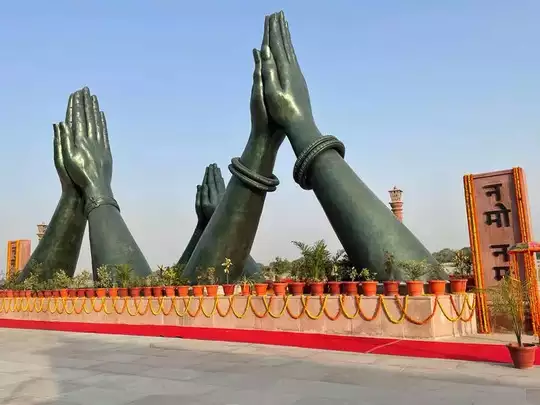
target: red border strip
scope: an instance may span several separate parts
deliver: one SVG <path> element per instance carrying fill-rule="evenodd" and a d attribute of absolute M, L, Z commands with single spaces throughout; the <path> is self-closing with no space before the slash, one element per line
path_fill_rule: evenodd
<path fill-rule="evenodd" d="M 39 321 L 4 319 L 0 319 L 0 328 L 8 328 L 90 333 L 148 336 L 247 343 L 308 348 L 360 353 L 367 353 L 388 355 L 474 361 L 481 362 L 510 363 L 511 359 L 505 345 L 426 341 L 384 338 L 332 335 L 309 333 L 257 330 L 212 328 L 163 325 L 138 325 L 45 321 Z M 537 356 L 535 364 L 540 366 L 540 356 Z"/>

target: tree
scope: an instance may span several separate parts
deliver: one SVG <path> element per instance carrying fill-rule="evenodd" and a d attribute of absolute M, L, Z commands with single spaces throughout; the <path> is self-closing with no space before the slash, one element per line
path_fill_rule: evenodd
<path fill-rule="evenodd" d="M 456 254 L 456 251 L 448 248 L 445 248 L 437 252 L 432 253 L 432 256 L 440 263 L 448 263 L 453 262 Z"/>

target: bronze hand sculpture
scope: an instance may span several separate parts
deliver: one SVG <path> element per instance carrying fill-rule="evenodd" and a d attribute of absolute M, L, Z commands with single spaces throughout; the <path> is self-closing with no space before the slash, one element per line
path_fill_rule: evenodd
<path fill-rule="evenodd" d="M 69 176 L 65 168 L 62 150 L 62 145 L 56 133 L 54 139 L 54 163 L 60 179 L 62 192 L 59 202 L 43 237 L 34 251 L 28 263 L 20 274 L 18 282 L 24 280 L 34 268 L 41 270 L 40 278 L 49 279 L 55 270 L 62 269 L 70 276 L 74 275 L 86 225 L 86 218 L 84 214 L 84 201 L 81 193 Z M 73 123 L 73 96 L 70 96 L 65 119 L 67 127 L 71 127 Z"/>
<path fill-rule="evenodd" d="M 92 261 L 92 266 L 95 279 L 98 266 L 111 265 L 129 264 L 133 269 L 135 274 L 142 276 L 150 274 L 151 270 L 146 260 L 129 231 L 121 215 L 111 187 L 112 173 L 112 159 L 106 122 L 104 113 L 100 111 L 97 96 L 91 96 L 89 89 L 85 88 L 72 94 L 73 104 L 73 123 L 71 127 L 66 121 L 54 125 L 55 137 L 61 140 L 62 155 L 65 167 L 69 176 L 81 192 L 84 200 L 84 215 L 88 219 Z"/>
<path fill-rule="evenodd" d="M 219 277 L 224 281 L 221 264 L 226 257 L 234 263 L 229 279 L 234 280 L 240 276 L 252 246 L 259 222 L 267 192 L 274 191 L 279 183 L 278 179 L 272 174 L 277 152 L 284 138 L 284 134 L 268 116 L 264 100 L 262 80 L 262 63 L 259 51 L 253 50 L 255 65 L 250 106 L 251 112 L 251 131 L 247 144 L 241 157 L 232 159 L 229 169 L 233 175 L 228 185 L 222 200 L 212 216 L 184 270 L 184 275 L 194 281 L 197 276 L 197 270 L 214 267 L 220 271 Z"/>
<path fill-rule="evenodd" d="M 195 205 L 195 209 L 198 221 L 193 234 L 178 263 L 178 266 L 183 267 L 187 264 L 203 232 L 215 211 L 225 192 L 225 183 L 220 169 L 215 163 L 210 165 L 206 168 L 202 184 L 197 186 Z M 253 276 L 260 271 L 255 261 L 249 256 L 246 261 L 243 273 L 249 277 Z"/>
<path fill-rule="evenodd" d="M 376 272 L 379 279 L 404 279 L 402 274 L 387 275 L 384 271 L 385 252 L 392 253 L 397 261 L 409 259 L 435 261 L 429 252 L 422 244 L 391 212 L 361 180 L 344 160 L 345 149 L 343 144 L 333 136 L 323 136 L 314 121 L 308 89 L 297 59 L 292 43 L 288 25 L 282 12 L 266 17 L 263 43 L 262 48 L 264 95 L 270 117 L 285 131 L 298 158 L 293 173 L 295 181 L 304 189 L 313 189 L 333 228 L 352 262 L 358 268 L 367 268 Z"/>

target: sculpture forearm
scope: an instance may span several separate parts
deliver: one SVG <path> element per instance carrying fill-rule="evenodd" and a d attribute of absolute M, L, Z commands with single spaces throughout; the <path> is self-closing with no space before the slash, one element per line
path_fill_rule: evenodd
<path fill-rule="evenodd" d="M 20 276 L 21 281 L 28 276 L 34 266 L 40 266 L 43 272 L 43 278 L 50 278 L 55 270 L 63 269 L 69 276 L 73 276 L 78 259 L 86 225 L 86 219 L 84 216 L 84 205 L 82 197 L 75 190 L 63 192 L 45 233 Z"/>
<path fill-rule="evenodd" d="M 359 268 L 379 269 L 384 268 L 384 262 L 385 250 L 393 253 L 396 261 L 413 259 L 418 260 L 426 259 L 430 262 L 435 262 L 430 253 L 405 225 L 398 221 L 386 206 L 360 179 L 340 155 L 334 150 L 329 150 L 322 153 L 314 160 L 310 173 L 310 183 L 334 230 L 353 263 Z M 393 275 L 377 274 L 378 278 L 384 280 Z M 403 279 L 402 274 L 393 274 L 394 279 Z"/>
<path fill-rule="evenodd" d="M 141 251 L 126 225 L 118 209 L 110 205 L 102 205 L 92 210 L 88 216 L 90 242 L 92 261 L 92 266 L 95 279 L 98 266 L 104 265 L 113 265 L 128 264 L 132 266 L 134 273 L 138 276 L 145 276 L 151 273 L 150 266 Z"/>
<path fill-rule="evenodd" d="M 184 266 L 188 263 L 191 256 L 196 246 L 200 239 L 205 228 L 205 225 L 198 223 L 189 242 L 184 251 L 178 262 L 178 266 Z"/>
<path fill-rule="evenodd" d="M 221 279 L 225 279 L 222 271 L 221 264 L 225 258 L 231 259 L 233 265 L 229 276 L 230 280 L 236 280 L 241 274 L 245 263 L 251 249 L 259 222 L 267 192 L 255 191 L 233 175 L 228 185 L 223 198 L 210 220 L 184 271 L 185 275 L 193 281 L 196 277 L 197 269 L 205 269 L 209 267 L 215 267 Z M 243 164 L 251 170 L 264 176 L 271 176 L 277 152 L 268 147 L 268 142 L 264 139 L 258 143 L 256 138 L 251 137 L 241 157 Z"/>

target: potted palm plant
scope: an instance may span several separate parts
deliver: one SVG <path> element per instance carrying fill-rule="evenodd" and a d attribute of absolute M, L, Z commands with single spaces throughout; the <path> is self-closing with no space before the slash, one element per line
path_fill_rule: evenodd
<path fill-rule="evenodd" d="M 114 277 L 115 281 L 118 285 L 118 295 L 121 297 L 128 297 L 128 290 L 131 285 L 133 274 L 133 268 L 128 264 L 121 264 L 115 266 Z"/>
<path fill-rule="evenodd" d="M 426 260 L 407 260 L 399 262 L 399 266 L 407 278 L 407 290 L 409 296 L 421 296 L 424 292 L 424 281 L 421 280 L 428 273 L 428 264 Z"/>
<path fill-rule="evenodd" d="M 364 296 L 376 296 L 378 283 L 376 280 L 376 273 L 372 272 L 368 268 L 364 268 L 360 271 L 359 276 L 362 281 L 361 284 Z"/>
<path fill-rule="evenodd" d="M 399 296 L 399 281 L 395 280 L 396 261 L 394 255 L 386 250 L 384 256 L 384 268 L 386 275 L 387 280 L 383 282 L 383 292 L 385 296 Z"/>
<path fill-rule="evenodd" d="M 533 367 L 535 361 L 536 345 L 532 344 L 523 343 L 523 336 L 525 325 L 525 314 L 529 301 L 528 289 L 529 285 L 525 282 L 510 276 L 505 276 L 496 286 L 486 289 L 476 291 L 487 293 L 489 300 L 489 305 L 493 314 L 502 315 L 510 320 L 516 338 L 516 342 L 507 344 L 514 367 L 521 369 L 525 369 Z"/>
<path fill-rule="evenodd" d="M 302 242 L 296 241 L 291 242 L 299 248 L 301 253 L 300 262 L 309 282 L 311 294 L 319 296 L 323 294 L 324 290 L 324 284 L 328 270 L 331 266 L 331 256 L 323 239 L 310 246 Z"/>
<path fill-rule="evenodd" d="M 240 286 L 241 290 L 241 294 L 245 296 L 251 295 L 251 289 L 253 285 L 253 281 L 252 278 L 247 275 L 243 273 L 239 281 Z"/>

